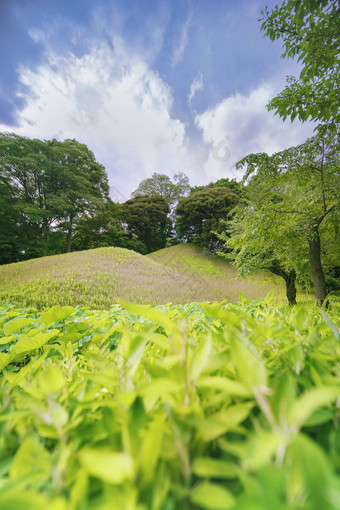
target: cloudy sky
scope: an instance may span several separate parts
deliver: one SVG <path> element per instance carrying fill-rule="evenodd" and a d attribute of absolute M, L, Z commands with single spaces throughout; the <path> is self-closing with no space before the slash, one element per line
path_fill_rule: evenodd
<path fill-rule="evenodd" d="M 180 171 L 186 173 L 192 185 L 206 184 L 222 177 L 241 178 L 234 166 L 235 162 L 250 152 L 265 151 L 271 153 L 302 142 L 313 133 L 313 125 L 281 120 L 266 110 L 266 103 L 284 87 L 286 75 L 298 74 L 299 68 L 296 62 L 281 60 L 281 42 L 273 43 L 262 34 L 258 20 L 265 5 L 273 8 L 277 0 L 0 0 L 0 130 L 43 139 L 56 139 L 74 138 L 87 144 L 108 172 L 112 199 L 120 201 L 128 198 L 140 181 L 156 172 L 171 176 Z"/>

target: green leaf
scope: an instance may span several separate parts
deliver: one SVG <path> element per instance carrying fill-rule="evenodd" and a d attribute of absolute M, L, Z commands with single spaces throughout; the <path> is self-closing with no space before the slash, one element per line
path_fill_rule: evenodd
<path fill-rule="evenodd" d="M 48 475 L 51 468 L 51 458 L 49 454 L 36 438 L 32 437 L 27 437 L 20 446 L 16 453 L 10 469 L 10 477 L 13 481 L 21 478 L 28 474 L 36 472 L 41 473 L 44 478 Z"/>
<path fill-rule="evenodd" d="M 212 342 L 208 336 L 200 341 L 200 342 L 193 355 L 190 372 L 191 377 L 194 381 L 198 378 L 205 367 L 209 358 L 210 353 L 212 348 Z"/>
<path fill-rule="evenodd" d="M 18 342 L 12 346 L 13 355 L 17 355 L 25 352 L 32 351 L 40 348 L 46 344 L 50 340 L 55 337 L 59 334 L 59 330 L 55 329 L 47 333 L 39 333 L 32 338 L 28 337 L 25 339 Z"/>
<path fill-rule="evenodd" d="M 308 325 L 308 322 L 309 318 L 308 313 L 304 308 L 300 308 L 297 313 L 295 319 L 296 328 L 299 330 L 305 329 Z"/>
<path fill-rule="evenodd" d="M 80 451 L 78 455 L 82 465 L 83 465 L 91 476 L 98 478 L 107 483 L 112 484 L 120 484 L 127 480 L 132 480 L 134 477 L 134 468 L 132 458 L 126 453 L 113 451 L 108 449 L 101 449 L 85 448 Z"/>
<path fill-rule="evenodd" d="M 239 476 L 239 467 L 234 463 L 218 459 L 211 458 L 207 457 L 195 457 L 193 464 L 192 469 L 195 474 L 201 477 L 217 478 L 226 479 L 230 479 L 235 478 Z"/>
<path fill-rule="evenodd" d="M 74 308 L 70 306 L 66 306 L 62 307 L 58 305 L 57 305 L 47 310 L 41 315 L 40 320 L 43 324 L 48 325 L 49 325 L 56 322 L 60 322 L 64 320 L 74 313 L 75 309 Z"/>
<path fill-rule="evenodd" d="M 56 366 L 50 365 L 43 370 L 39 375 L 39 384 L 42 390 L 47 393 L 54 393 L 59 391 L 65 386 L 66 380 L 62 372 L 60 367 Z"/>
<path fill-rule="evenodd" d="M 190 498 L 192 503 L 202 508 L 212 510 L 227 510 L 230 508 L 232 508 L 235 502 L 234 496 L 226 489 L 220 485 L 211 483 L 205 481 L 192 491 Z"/>
<path fill-rule="evenodd" d="M 276 454 L 280 444 L 282 443 L 282 438 L 269 431 L 259 430 L 248 439 L 244 453 L 243 465 L 246 470 L 257 471 L 263 467 L 270 464 L 271 458 Z"/>
<path fill-rule="evenodd" d="M 321 387 L 313 388 L 307 391 L 300 397 L 293 402 L 289 410 L 288 419 L 289 423 L 301 428 L 304 423 L 319 407 L 327 405 L 339 398 L 340 394 L 340 387 L 326 387 Z"/>
<path fill-rule="evenodd" d="M 252 344 L 245 338 L 241 337 L 241 335 L 233 335 L 230 340 L 231 353 L 233 362 L 237 370 L 240 380 L 253 392 L 257 392 L 267 385 L 267 378 L 265 366 L 259 354 L 253 344 Z"/>
<path fill-rule="evenodd" d="M 0 353 L 0 370 L 3 370 L 12 360 L 14 355 L 5 353 Z"/>
<path fill-rule="evenodd" d="M 251 392 L 240 382 L 231 380 L 226 377 L 218 376 L 213 376 L 211 377 L 200 377 L 196 384 L 198 388 L 206 388 L 218 390 L 226 393 L 231 396 L 247 397 L 251 396 Z"/>
<path fill-rule="evenodd" d="M 29 325 L 30 325 L 35 322 L 36 322 L 36 319 L 24 318 L 15 318 L 17 319 L 13 319 L 8 322 L 4 324 L 3 328 L 6 335 L 10 335 L 18 331 L 20 331 L 24 329 Z"/>

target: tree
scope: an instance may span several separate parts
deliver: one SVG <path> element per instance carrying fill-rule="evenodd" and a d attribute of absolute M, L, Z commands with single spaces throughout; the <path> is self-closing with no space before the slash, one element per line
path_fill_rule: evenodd
<path fill-rule="evenodd" d="M 170 211 L 181 196 L 182 197 L 189 193 L 190 187 L 188 177 L 184 173 L 180 172 L 174 175 L 173 182 L 171 180 L 167 175 L 163 174 L 154 173 L 151 178 L 147 178 L 141 182 L 136 190 L 132 193 L 132 197 L 135 197 L 139 195 L 146 195 L 150 196 L 154 195 L 158 195 L 165 199 L 168 204 Z"/>
<path fill-rule="evenodd" d="M 324 235 L 323 226 L 328 226 L 326 220 L 332 215 L 339 216 L 339 135 L 325 137 L 319 134 L 300 145 L 270 156 L 266 154 L 252 154 L 245 157 L 237 164 L 238 168 L 247 167 L 245 179 L 255 175 L 249 183 L 254 197 L 254 188 L 260 189 L 261 199 L 252 204 L 256 212 L 254 231 L 264 235 L 264 247 L 259 240 L 259 249 L 255 254 L 250 250 L 249 257 L 256 256 L 257 253 L 273 256 L 289 268 L 293 268 L 298 273 L 307 257 L 318 304 L 322 304 L 327 295 L 327 287 L 321 258 L 322 254 L 321 242 Z M 254 240 L 243 236 L 243 252 Z M 328 227 L 326 234 L 331 235 Z"/>
<path fill-rule="evenodd" d="M 109 187 L 104 167 L 96 162 L 94 155 L 87 147 L 74 140 L 56 141 L 44 141 L 22 137 L 12 133 L 0 133 L 0 181 L 6 184 L 16 218 L 12 233 L 20 238 L 20 248 L 16 248 L 16 260 L 51 254 L 56 247 L 56 232 L 65 233 L 67 250 L 71 250 L 71 239 L 75 225 L 86 212 L 92 211 L 101 204 L 107 202 Z M 58 251 L 63 251 L 59 237 Z"/>
<path fill-rule="evenodd" d="M 192 187 L 190 193 L 195 193 L 198 191 L 202 191 L 207 188 L 217 187 L 221 187 L 228 188 L 234 193 L 240 197 L 243 197 L 244 191 L 244 186 L 242 182 L 236 181 L 236 179 L 221 178 L 215 182 L 209 183 L 208 185 L 202 186 L 196 186 Z"/>
<path fill-rule="evenodd" d="M 270 13 L 267 7 L 263 13 L 261 28 L 272 41 L 279 39 L 283 40 L 284 51 L 282 57 L 292 58 L 297 57 L 302 66 L 299 78 L 289 77 L 285 89 L 269 103 L 268 109 L 273 110 L 285 119 L 290 116 L 292 122 L 296 116 L 303 121 L 309 119 L 317 121 L 336 132 L 340 122 L 340 5 L 338 0 L 285 0 L 281 6 L 276 5 Z"/>
<path fill-rule="evenodd" d="M 227 253 L 218 253 L 222 256 L 232 261 L 238 268 L 240 275 L 244 277 L 259 270 L 266 270 L 282 278 L 285 282 L 287 299 L 290 305 L 296 304 L 296 278 L 304 279 L 306 269 L 305 265 L 306 253 L 301 254 L 301 233 L 292 231 L 288 233 L 283 229 L 277 230 L 271 216 L 268 212 L 268 208 L 277 203 L 276 194 L 271 192 L 270 187 L 255 175 L 249 183 L 245 192 L 247 197 L 245 202 L 239 203 L 234 212 L 233 217 L 228 224 L 228 230 L 219 236 L 228 249 Z"/>
<path fill-rule="evenodd" d="M 145 252 L 149 253 L 165 247 L 168 234 L 171 225 L 168 218 L 169 208 L 167 201 L 160 195 L 138 195 L 122 204 L 123 212 L 123 221 L 126 226 L 126 230 L 132 240 L 134 235 L 138 241 L 144 244 L 145 248 Z"/>
<path fill-rule="evenodd" d="M 206 247 L 212 249 L 214 243 L 218 240 L 214 232 L 219 230 L 221 223 L 227 219 L 229 213 L 239 201 L 239 197 L 228 188 L 224 187 L 209 187 L 209 186 L 199 191 L 197 191 L 188 196 L 181 199 L 176 209 L 177 220 L 176 225 L 177 236 L 182 239 L 188 242 L 192 242 L 202 247 Z"/>

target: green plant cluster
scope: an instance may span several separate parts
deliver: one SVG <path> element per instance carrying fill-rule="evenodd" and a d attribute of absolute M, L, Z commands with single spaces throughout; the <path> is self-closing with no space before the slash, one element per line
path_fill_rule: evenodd
<path fill-rule="evenodd" d="M 94 311 L 70 307 L 55 306 L 42 312 L 5 306 L 0 307 L 1 430 L 0 441 L 0 509 L 27 509 L 78 510 L 83 509 L 168 510 L 209 509 L 213 510 L 314 509 L 333 510 L 339 508 L 340 494 L 340 373 L 339 332 L 334 311 L 326 315 L 316 309 L 294 308 L 284 314 L 274 307 L 270 296 L 252 303 L 242 298 L 236 305 L 226 303 L 150 306 L 121 303 L 108 311 Z"/>

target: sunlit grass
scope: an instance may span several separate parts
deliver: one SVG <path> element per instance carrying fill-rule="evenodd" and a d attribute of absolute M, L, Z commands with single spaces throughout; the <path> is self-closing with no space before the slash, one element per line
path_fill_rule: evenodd
<path fill-rule="evenodd" d="M 189 245 L 179 245 L 144 256 L 132 251 L 120 248 L 104 248 L 42 258 L 6 265 L 0 267 L 0 302 L 35 307 L 39 309 L 57 304 L 64 305 L 76 305 L 99 309 L 108 308 L 120 298 L 138 303 L 155 305 L 172 302 L 180 304 L 201 301 L 227 300 L 236 303 L 241 293 L 250 300 L 263 297 L 273 289 L 275 299 L 284 300 L 285 291 L 280 279 L 264 273 L 253 276 L 247 279 L 235 279 L 237 271 L 231 264 L 219 258 L 203 254 L 199 249 Z"/>

